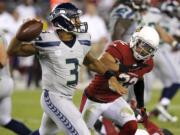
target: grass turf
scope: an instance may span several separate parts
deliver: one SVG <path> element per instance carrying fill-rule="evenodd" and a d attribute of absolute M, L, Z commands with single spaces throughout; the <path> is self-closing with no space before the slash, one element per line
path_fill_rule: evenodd
<path fill-rule="evenodd" d="M 23 122 L 29 127 L 33 130 L 37 129 L 39 127 L 41 119 L 42 114 L 42 110 L 40 106 L 40 102 L 41 90 L 25 90 L 23 91 L 15 91 L 12 97 L 12 114 L 13 118 L 17 119 Z M 171 130 L 174 134 L 175 135 L 180 135 L 180 120 L 179 121 L 175 123 L 165 122 L 161 122 L 154 118 L 155 119 L 151 119 L 161 127 L 167 128 Z M 172 104 L 169 108 L 170 112 L 179 117 L 179 120 L 180 118 L 180 105 L 179 107 L 180 99 L 180 93 L 178 93 L 174 99 L 173 98 Z M 151 110 L 157 102 L 158 101 L 159 93 L 160 95 L 159 91 L 153 91 L 152 98 L 150 102 L 149 102 L 147 106 L 147 110 Z M 73 100 L 76 105 L 79 106 L 79 103 L 81 99 L 81 91 L 77 91 Z M 0 127 L 0 135 L 16 135 L 10 131 Z M 59 134 L 62 135 L 64 134 Z"/>

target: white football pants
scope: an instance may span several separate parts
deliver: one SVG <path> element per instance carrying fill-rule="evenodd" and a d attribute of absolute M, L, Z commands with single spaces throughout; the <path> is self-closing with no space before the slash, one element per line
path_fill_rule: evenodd
<path fill-rule="evenodd" d="M 53 93 L 46 90 L 42 93 L 41 100 L 41 104 L 44 111 L 43 117 L 42 118 L 40 130 L 39 129 L 40 135 L 53 135 L 58 132 L 58 130 L 64 131 L 66 135 L 90 135 L 90 132 L 87 127 L 83 119 L 81 114 L 77 108 L 73 103 L 71 99 L 69 99 L 62 97 L 58 95 L 58 96 L 54 93 Z"/>
<path fill-rule="evenodd" d="M 4 76 L 5 77 L 1 77 L 0 82 L 0 125 L 5 125 L 10 122 L 11 118 L 11 94 L 13 90 L 13 82 L 12 78 Z"/>

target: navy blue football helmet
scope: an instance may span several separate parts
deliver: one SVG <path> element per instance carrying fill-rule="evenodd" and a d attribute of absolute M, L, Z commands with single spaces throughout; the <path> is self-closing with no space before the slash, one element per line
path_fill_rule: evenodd
<path fill-rule="evenodd" d="M 178 9 L 180 5 L 177 1 L 165 1 L 165 3 L 164 1 L 160 7 L 160 10 L 164 13 L 168 15 L 170 17 L 177 17 L 180 18 L 178 17 L 179 15 L 180 17 L 179 12 L 178 10 L 180 9 Z"/>
<path fill-rule="evenodd" d="M 147 1 L 148 0 L 119 0 L 120 2 L 130 6 L 131 7 L 136 10 L 140 10 L 145 8 Z"/>
<path fill-rule="evenodd" d="M 76 34 L 81 33 L 86 33 L 88 28 L 87 22 L 84 22 L 76 21 L 78 19 L 79 21 L 79 18 L 82 13 L 82 11 L 77 8 L 77 7 L 70 3 L 63 3 L 58 5 L 52 10 L 52 12 L 50 14 L 49 19 L 52 23 L 56 30 L 61 29 L 59 30 L 63 30 L 67 32 L 71 32 Z M 73 19 L 74 21 L 72 21 Z"/>

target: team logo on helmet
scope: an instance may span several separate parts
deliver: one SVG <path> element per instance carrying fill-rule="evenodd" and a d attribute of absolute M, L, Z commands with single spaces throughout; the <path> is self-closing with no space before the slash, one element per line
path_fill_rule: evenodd
<path fill-rule="evenodd" d="M 77 7 L 70 3 L 62 3 L 64 4 L 60 4 L 55 7 L 50 14 L 49 19 L 53 24 L 53 26 L 56 30 L 61 29 L 59 30 L 63 30 L 67 32 L 78 33 L 86 33 L 88 28 L 88 26 L 86 22 L 81 22 L 79 18 L 82 13 L 82 11 L 77 8 Z"/>

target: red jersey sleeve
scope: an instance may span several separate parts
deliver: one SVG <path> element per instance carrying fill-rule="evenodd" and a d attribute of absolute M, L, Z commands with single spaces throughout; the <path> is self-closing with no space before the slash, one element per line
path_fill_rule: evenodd
<path fill-rule="evenodd" d="M 147 66 L 143 68 L 142 69 L 135 72 L 135 73 L 139 75 L 139 77 L 143 77 L 143 75 L 149 72 L 153 69 L 154 64 L 153 59 L 150 59 L 146 62 Z"/>
<path fill-rule="evenodd" d="M 110 53 L 109 54 L 115 58 L 116 58 L 121 61 L 122 59 L 122 54 L 120 50 L 118 48 L 118 44 L 113 42 L 108 46 L 108 49 L 107 47 L 106 52 Z"/>

